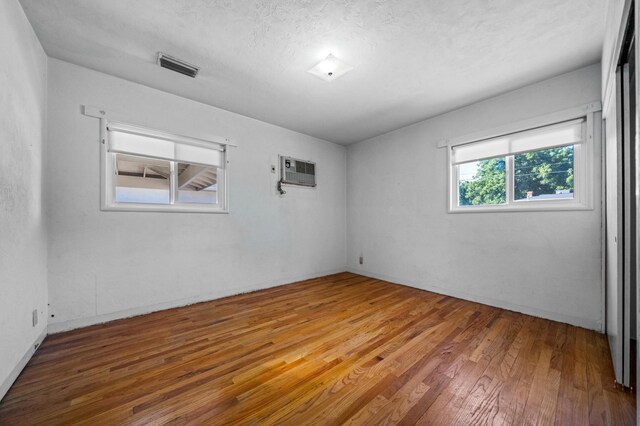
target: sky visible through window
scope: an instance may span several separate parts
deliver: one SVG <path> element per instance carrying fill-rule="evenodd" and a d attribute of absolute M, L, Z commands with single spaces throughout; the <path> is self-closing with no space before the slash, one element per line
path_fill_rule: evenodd
<path fill-rule="evenodd" d="M 480 164 L 479 160 L 475 162 L 460 164 L 459 169 L 459 178 L 461 182 L 472 180 L 476 174 L 478 170 Z"/>

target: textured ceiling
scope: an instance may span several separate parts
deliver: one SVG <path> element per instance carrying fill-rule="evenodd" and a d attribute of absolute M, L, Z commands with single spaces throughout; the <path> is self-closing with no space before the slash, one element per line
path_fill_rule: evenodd
<path fill-rule="evenodd" d="M 334 142 L 346 144 L 366 139 L 450 110 L 540 80 L 599 61 L 604 31 L 604 0 L 345 0 L 339 1 L 299 0 L 277 1 L 252 0 L 20 0 L 45 49 L 50 56 L 87 67 Z M 331 84 L 305 72 L 330 52 L 356 68 Z M 160 68 L 154 64 L 158 50 L 200 66 L 202 70 L 195 80 Z"/>

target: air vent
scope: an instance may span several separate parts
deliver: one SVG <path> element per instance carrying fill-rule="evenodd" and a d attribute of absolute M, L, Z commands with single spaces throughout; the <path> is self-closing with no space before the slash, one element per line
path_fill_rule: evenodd
<path fill-rule="evenodd" d="M 199 68 L 195 66 L 173 57 L 165 54 L 159 51 L 158 56 L 157 63 L 162 67 L 190 77 L 195 78 L 199 71 Z"/>
<path fill-rule="evenodd" d="M 296 159 L 288 157 L 280 157 L 281 169 L 281 182 L 287 184 L 316 187 L 316 170 L 315 163 Z"/>

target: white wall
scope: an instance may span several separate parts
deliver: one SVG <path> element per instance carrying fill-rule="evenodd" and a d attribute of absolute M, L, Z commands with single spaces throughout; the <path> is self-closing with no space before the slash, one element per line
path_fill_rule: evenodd
<path fill-rule="evenodd" d="M 602 72 L 601 76 L 602 86 L 602 98 L 606 103 L 610 101 L 609 97 L 611 94 L 615 95 L 615 91 L 612 87 L 614 82 L 615 70 L 619 53 L 619 48 L 623 38 L 625 27 L 622 22 L 624 18 L 623 15 L 629 10 L 630 0 L 607 0 L 606 4 L 605 31 L 603 43 L 602 58 L 601 62 L 602 66 Z M 606 111 L 606 104 L 604 111 L 606 115 Z"/>
<path fill-rule="evenodd" d="M 447 164 L 446 149 L 436 149 L 439 140 L 471 133 L 577 106 L 600 99 L 600 64 L 591 66 L 478 103 L 348 147 L 347 159 L 348 229 L 347 267 L 352 271 L 446 294 L 599 330 L 602 322 L 601 245 L 601 159 L 599 145 L 595 150 L 595 210 L 589 211 L 474 213 L 447 214 Z M 358 265 L 358 257 L 363 254 L 364 264 Z"/>
<path fill-rule="evenodd" d="M 56 331 L 162 308 L 248 291 L 345 270 L 346 232 L 346 151 L 344 147 L 57 60 L 49 59 L 49 117 L 46 171 L 46 199 L 50 229 L 49 248 L 50 331 Z M 193 136 L 219 135 L 229 138 L 240 147 L 231 151 L 230 182 L 230 214 L 147 213 L 143 212 L 100 212 L 99 207 L 99 169 L 98 120 L 81 115 L 81 105 L 99 106 L 131 123 Z M 276 178 L 270 171 L 270 164 L 277 164 L 277 154 L 282 154 L 317 161 L 318 189 L 287 188 L 287 195 L 281 199 L 275 192 Z"/>
<path fill-rule="evenodd" d="M 0 1 L 0 66 L 0 399 L 2 398 L 32 352 L 34 344 L 41 339 L 47 323 L 46 252 L 45 232 L 42 207 L 42 156 L 46 122 L 46 56 L 23 12 L 17 0 Z M 35 308 L 39 313 L 39 324 L 32 328 L 32 312 Z"/>

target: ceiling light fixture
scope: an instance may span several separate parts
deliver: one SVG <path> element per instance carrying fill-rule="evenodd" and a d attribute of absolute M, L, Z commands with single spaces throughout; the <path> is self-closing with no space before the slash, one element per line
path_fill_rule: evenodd
<path fill-rule="evenodd" d="M 308 72 L 328 82 L 331 82 L 336 79 L 345 74 L 353 69 L 353 67 L 347 64 L 330 53 L 325 59 L 313 67 Z"/>

